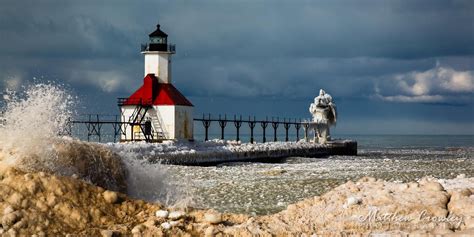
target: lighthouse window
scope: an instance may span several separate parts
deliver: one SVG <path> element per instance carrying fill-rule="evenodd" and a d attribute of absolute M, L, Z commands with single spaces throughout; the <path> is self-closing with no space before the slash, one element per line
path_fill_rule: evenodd
<path fill-rule="evenodd" d="M 153 43 L 164 44 L 166 43 L 166 39 L 161 37 L 157 37 L 159 38 L 152 38 L 151 41 Z"/>

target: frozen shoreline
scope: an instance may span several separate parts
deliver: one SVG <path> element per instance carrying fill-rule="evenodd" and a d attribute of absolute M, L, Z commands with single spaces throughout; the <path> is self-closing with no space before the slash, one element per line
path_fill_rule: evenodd
<path fill-rule="evenodd" d="M 168 207 L 158 203 L 151 203 L 131 199 L 125 195 L 104 189 L 75 178 L 54 175 L 41 172 L 26 173 L 12 169 L 0 173 L 0 214 L 2 221 L 0 234 L 14 235 L 54 235 L 73 234 L 84 236 L 138 235 L 143 236 L 155 235 L 186 236 L 222 235 L 227 236 L 281 236 L 311 234 L 336 236 L 378 234 L 404 236 L 411 234 L 469 236 L 474 233 L 474 178 L 459 177 L 454 179 L 440 180 L 425 177 L 417 182 L 402 183 L 386 181 L 369 177 L 362 178 L 355 182 L 349 181 L 321 195 L 308 198 L 287 206 L 285 210 L 271 215 L 253 216 L 219 212 L 209 209 L 194 209 L 190 207 Z"/>
<path fill-rule="evenodd" d="M 169 141 L 161 143 L 147 143 L 143 142 L 125 143 L 109 143 L 105 145 L 122 156 L 132 156 L 139 159 L 147 159 L 153 162 L 159 162 L 167 164 L 190 165 L 209 165 L 227 162 L 250 161 L 277 161 L 280 159 L 294 156 L 305 157 L 325 157 L 331 155 L 357 155 L 357 142 L 349 140 L 339 140 L 331 141 L 326 144 L 320 144 L 300 141 L 298 142 L 286 142 L 248 143 L 244 143 L 233 141 L 211 140 L 206 142 L 173 142 Z"/>

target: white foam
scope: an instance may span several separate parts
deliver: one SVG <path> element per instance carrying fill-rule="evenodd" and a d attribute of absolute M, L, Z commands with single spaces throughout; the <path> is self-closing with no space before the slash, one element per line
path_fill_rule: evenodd
<path fill-rule="evenodd" d="M 57 138 L 64 130 L 68 121 L 72 114 L 73 97 L 58 85 L 50 84 L 36 84 L 23 88 L 24 92 L 19 92 L 7 91 L 7 96 L 4 96 L 5 104 L 1 111 L 3 122 L 3 126 L 0 127 L 0 145 L 1 143 L 0 152 L 3 158 L 2 162 L 13 166 L 20 157 L 31 156 L 35 156 L 39 158 L 51 158 L 52 143 L 51 139 Z"/>

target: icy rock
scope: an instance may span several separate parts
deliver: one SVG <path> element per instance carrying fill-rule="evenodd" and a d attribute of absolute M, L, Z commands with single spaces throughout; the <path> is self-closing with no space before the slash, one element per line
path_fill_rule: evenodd
<path fill-rule="evenodd" d="M 3 227 L 10 227 L 20 220 L 22 218 L 22 214 L 18 211 L 14 211 L 16 212 L 13 212 L 3 216 L 1 220 L 1 223 Z"/>
<path fill-rule="evenodd" d="M 144 226 L 149 227 L 155 227 L 157 223 L 157 221 L 153 219 L 150 219 L 143 223 Z"/>
<path fill-rule="evenodd" d="M 352 196 L 352 197 L 347 198 L 346 206 L 348 207 L 354 205 L 360 204 L 362 200 L 360 198 Z"/>
<path fill-rule="evenodd" d="M 7 232 L 8 235 L 6 236 L 15 237 L 17 236 L 17 231 L 16 230 L 12 228 L 13 229 L 9 229 Z"/>
<path fill-rule="evenodd" d="M 430 181 L 432 182 L 427 182 L 422 185 L 422 189 L 423 188 L 427 190 L 436 191 L 444 191 L 444 189 L 442 185 L 438 182 Z"/>
<path fill-rule="evenodd" d="M 472 193 L 470 189 L 466 188 L 465 189 L 453 190 L 449 192 L 451 196 L 451 198 L 450 200 L 452 201 L 461 199 L 465 197 L 470 197 Z"/>
<path fill-rule="evenodd" d="M 174 212 L 170 212 L 168 216 L 169 219 L 173 220 L 177 220 L 182 218 L 185 217 L 186 213 L 182 211 L 172 211 Z"/>
<path fill-rule="evenodd" d="M 401 183 L 398 187 L 399 191 L 403 191 L 409 188 L 408 184 L 404 183 Z"/>
<path fill-rule="evenodd" d="M 46 196 L 47 205 L 51 207 L 55 206 L 57 202 L 57 198 L 56 197 L 53 193 L 49 193 L 47 197 Z"/>
<path fill-rule="evenodd" d="M 25 228 L 28 224 L 26 220 L 24 219 L 22 219 L 20 220 L 13 225 L 12 228 L 17 229 L 21 229 Z"/>
<path fill-rule="evenodd" d="M 212 226 L 211 226 L 207 228 L 206 229 L 204 233 L 204 236 L 215 236 L 216 232 L 216 229 Z"/>
<path fill-rule="evenodd" d="M 444 235 L 444 236 L 449 237 L 454 236 L 461 237 L 474 236 L 474 228 L 469 228 L 471 229 L 460 230 L 462 231 L 457 231 L 454 233 L 448 235 Z"/>
<path fill-rule="evenodd" d="M 32 194 L 36 194 L 39 188 L 39 186 L 37 182 L 30 182 L 26 184 L 26 187 L 28 191 Z"/>
<path fill-rule="evenodd" d="M 419 184 L 415 182 L 411 182 L 409 183 L 408 184 L 409 188 L 418 188 L 419 186 Z"/>
<path fill-rule="evenodd" d="M 173 227 L 180 225 L 182 222 L 180 221 L 169 221 L 170 225 Z"/>
<path fill-rule="evenodd" d="M 460 174 L 456 176 L 456 178 L 461 179 L 466 178 L 466 175 L 464 174 Z"/>
<path fill-rule="evenodd" d="M 204 217 L 204 221 L 207 223 L 212 224 L 218 224 L 222 222 L 222 215 L 220 213 L 216 212 L 207 212 L 209 213 L 205 213 Z"/>
<path fill-rule="evenodd" d="M 169 214 L 170 213 L 166 210 L 159 210 L 155 212 L 156 217 L 163 218 L 167 218 Z"/>
<path fill-rule="evenodd" d="M 4 215 L 6 215 L 15 211 L 13 207 L 12 206 L 8 206 L 4 209 L 3 214 Z"/>
<path fill-rule="evenodd" d="M 8 197 L 6 201 L 15 206 L 20 206 L 23 200 L 23 196 L 21 194 L 14 192 L 16 193 L 14 193 L 9 197 Z"/>
<path fill-rule="evenodd" d="M 453 231 L 449 229 L 437 228 L 439 229 L 436 229 L 432 231 L 431 232 L 430 234 L 437 236 L 443 236 L 447 234 L 453 233 Z"/>
<path fill-rule="evenodd" d="M 144 227 L 143 225 L 138 225 L 134 227 L 131 231 L 132 234 L 139 234 L 143 231 Z"/>
<path fill-rule="evenodd" d="M 448 208 L 449 212 L 457 215 L 460 216 L 470 217 L 470 216 L 474 217 L 474 199 L 471 195 L 471 191 L 467 189 L 463 189 L 465 190 L 455 190 L 451 191 L 451 198 L 449 203 L 448 204 Z"/>
<path fill-rule="evenodd" d="M 172 226 L 169 222 L 165 222 L 160 225 L 163 229 L 168 230 L 172 228 Z"/>
<path fill-rule="evenodd" d="M 473 217 L 466 219 L 464 222 L 465 226 L 467 229 L 472 228 L 474 228 L 474 217 Z"/>
<path fill-rule="evenodd" d="M 109 192 L 108 190 L 103 193 L 103 196 L 106 202 L 112 204 L 116 203 L 118 200 L 118 194 L 116 192 L 110 191 Z"/>
<path fill-rule="evenodd" d="M 33 175 L 29 173 L 28 173 L 24 175 L 25 180 L 29 180 L 33 179 Z"/>
<path fill-rule="evenodd" d="M 112 237 L 114 233 L 112 232 L 114 231 L 108 230 L 101 230 L 100 233 L 102 237 Z"/>

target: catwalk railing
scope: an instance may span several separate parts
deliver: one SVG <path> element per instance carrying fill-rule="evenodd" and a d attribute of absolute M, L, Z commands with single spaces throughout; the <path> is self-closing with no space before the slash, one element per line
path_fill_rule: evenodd
<path fill-rule="evenodd" d="M 78 118 L 69 120 L 66 126 L 65 131 L 66 135 L 76 135 L 80 138 L 87 137 L 87 142 L 93 137 L 97 138 L 100 143 L 104 135 L 112 135 L 114 142 L 118 140 L 123 133 L 123 126 L 130 124 L 127 122 L 121 122 L 120 115 L 108 115 L 90 114 L 82 115 Z M 105 133 L 105 131 L 110 131 L 111 129 L 112 133 Z M 76 131 L 74 128 L 77 127 Z M 78 126 L 82 127 L 77 128 Z"/>
<path fill-rule="evenodd" d="M 301 130 L 303 128 L 304 138 L 308 137 L 308 129 L 311 123 L 306 120 L 282 118 L 276 117 L 262 119 L 258 119 L 254 116 L 244 117 L 235 115 L 231 118 L 226 115 L 219 115 L 213 118 L 210 114 L 204 115 L 203 113 L 202 117 L 193 119 L 195 123 L 201 124 L 204 131 L 204 141 L 211 139 L 210 130 L 212 124 L 218 125 L 219 134 L 217 138 L 222 140 L 230 138 L 240 141 L 242 129 L 246 126 L 250 131 L 249 138 L 252 143 L 257 141 L 256 137 L 256 132 L 260 130 L 262 142 L 267 142 L 267 130 L 271 130 L 270 140 L 274 141 L 278 141 L 279 137 L 279 131 L 284 131 L 284 141 L 290 141 L 290 132 L 294 131 L 296 135 L 296 140 L 300 140 Z M 145 126 L 145 123 L 141 124 L 132 124 L 129 122 L 121 122 L 120 115 L 106 115 L 91 114 L 84 115 L 79 119 L 70 120 L 65 130 L 67 135 L 77 135 L 82 138 L 86 138 L 89 142 L 91 138 L 95 138 L 100 142 L 105 134 L 113 138 L 113 141 L 119 141 L 122 136 L 125 136 L 124 128 L 134 125 Z M 235 137 L 230 137 L 226 133 L 231 127 L 235 128 Z"/>
<path fill-rule="evenodd" d="M 285 133 L 285 141 L 289 141 L 289 133 L 291 128 L 295 129 L 296 135 L 296 140 L 300 140 L 300 130 L 304 127 L 305 135 L 306 138 L 309 125 L 309 122 L 298 119 L 289 119 L 285 118 L 281 119 L 278 117 L 272 117 L 270 121 L 267 116 L 265 119 L 257 119 L 254 115 L 244 119 L 241 115 L 239 116 L 234 115 L 233 118 L 228 118 L 227 115 L 220 115 L 214 118 L 209 114 L 207 116 L 203 114 L 202 118 L 195 118 L 194 121 L 201 122 L 204 128 L 204 140 L 209 140 L 209 129 L 212 123 L 217 123 L 220 129 L 220 139 L 225 139 L 225 130 L 229 123 L 235 127 L 236 131 L 236 135 L 235 140 L 240 141 L 240 132 L 243 124 L 246 124 L 250 130 L 250 143 L 256 141 L 255 136 L 255 132 L 257 125 L 261 128 L 262 136 L 262 142 L 267 142 L 267 128 L 273 130 L 273 141 L 278 141 L 278 128 L 282 128 Z M 271 128 L 268 128 L 270 124 Z"/>

